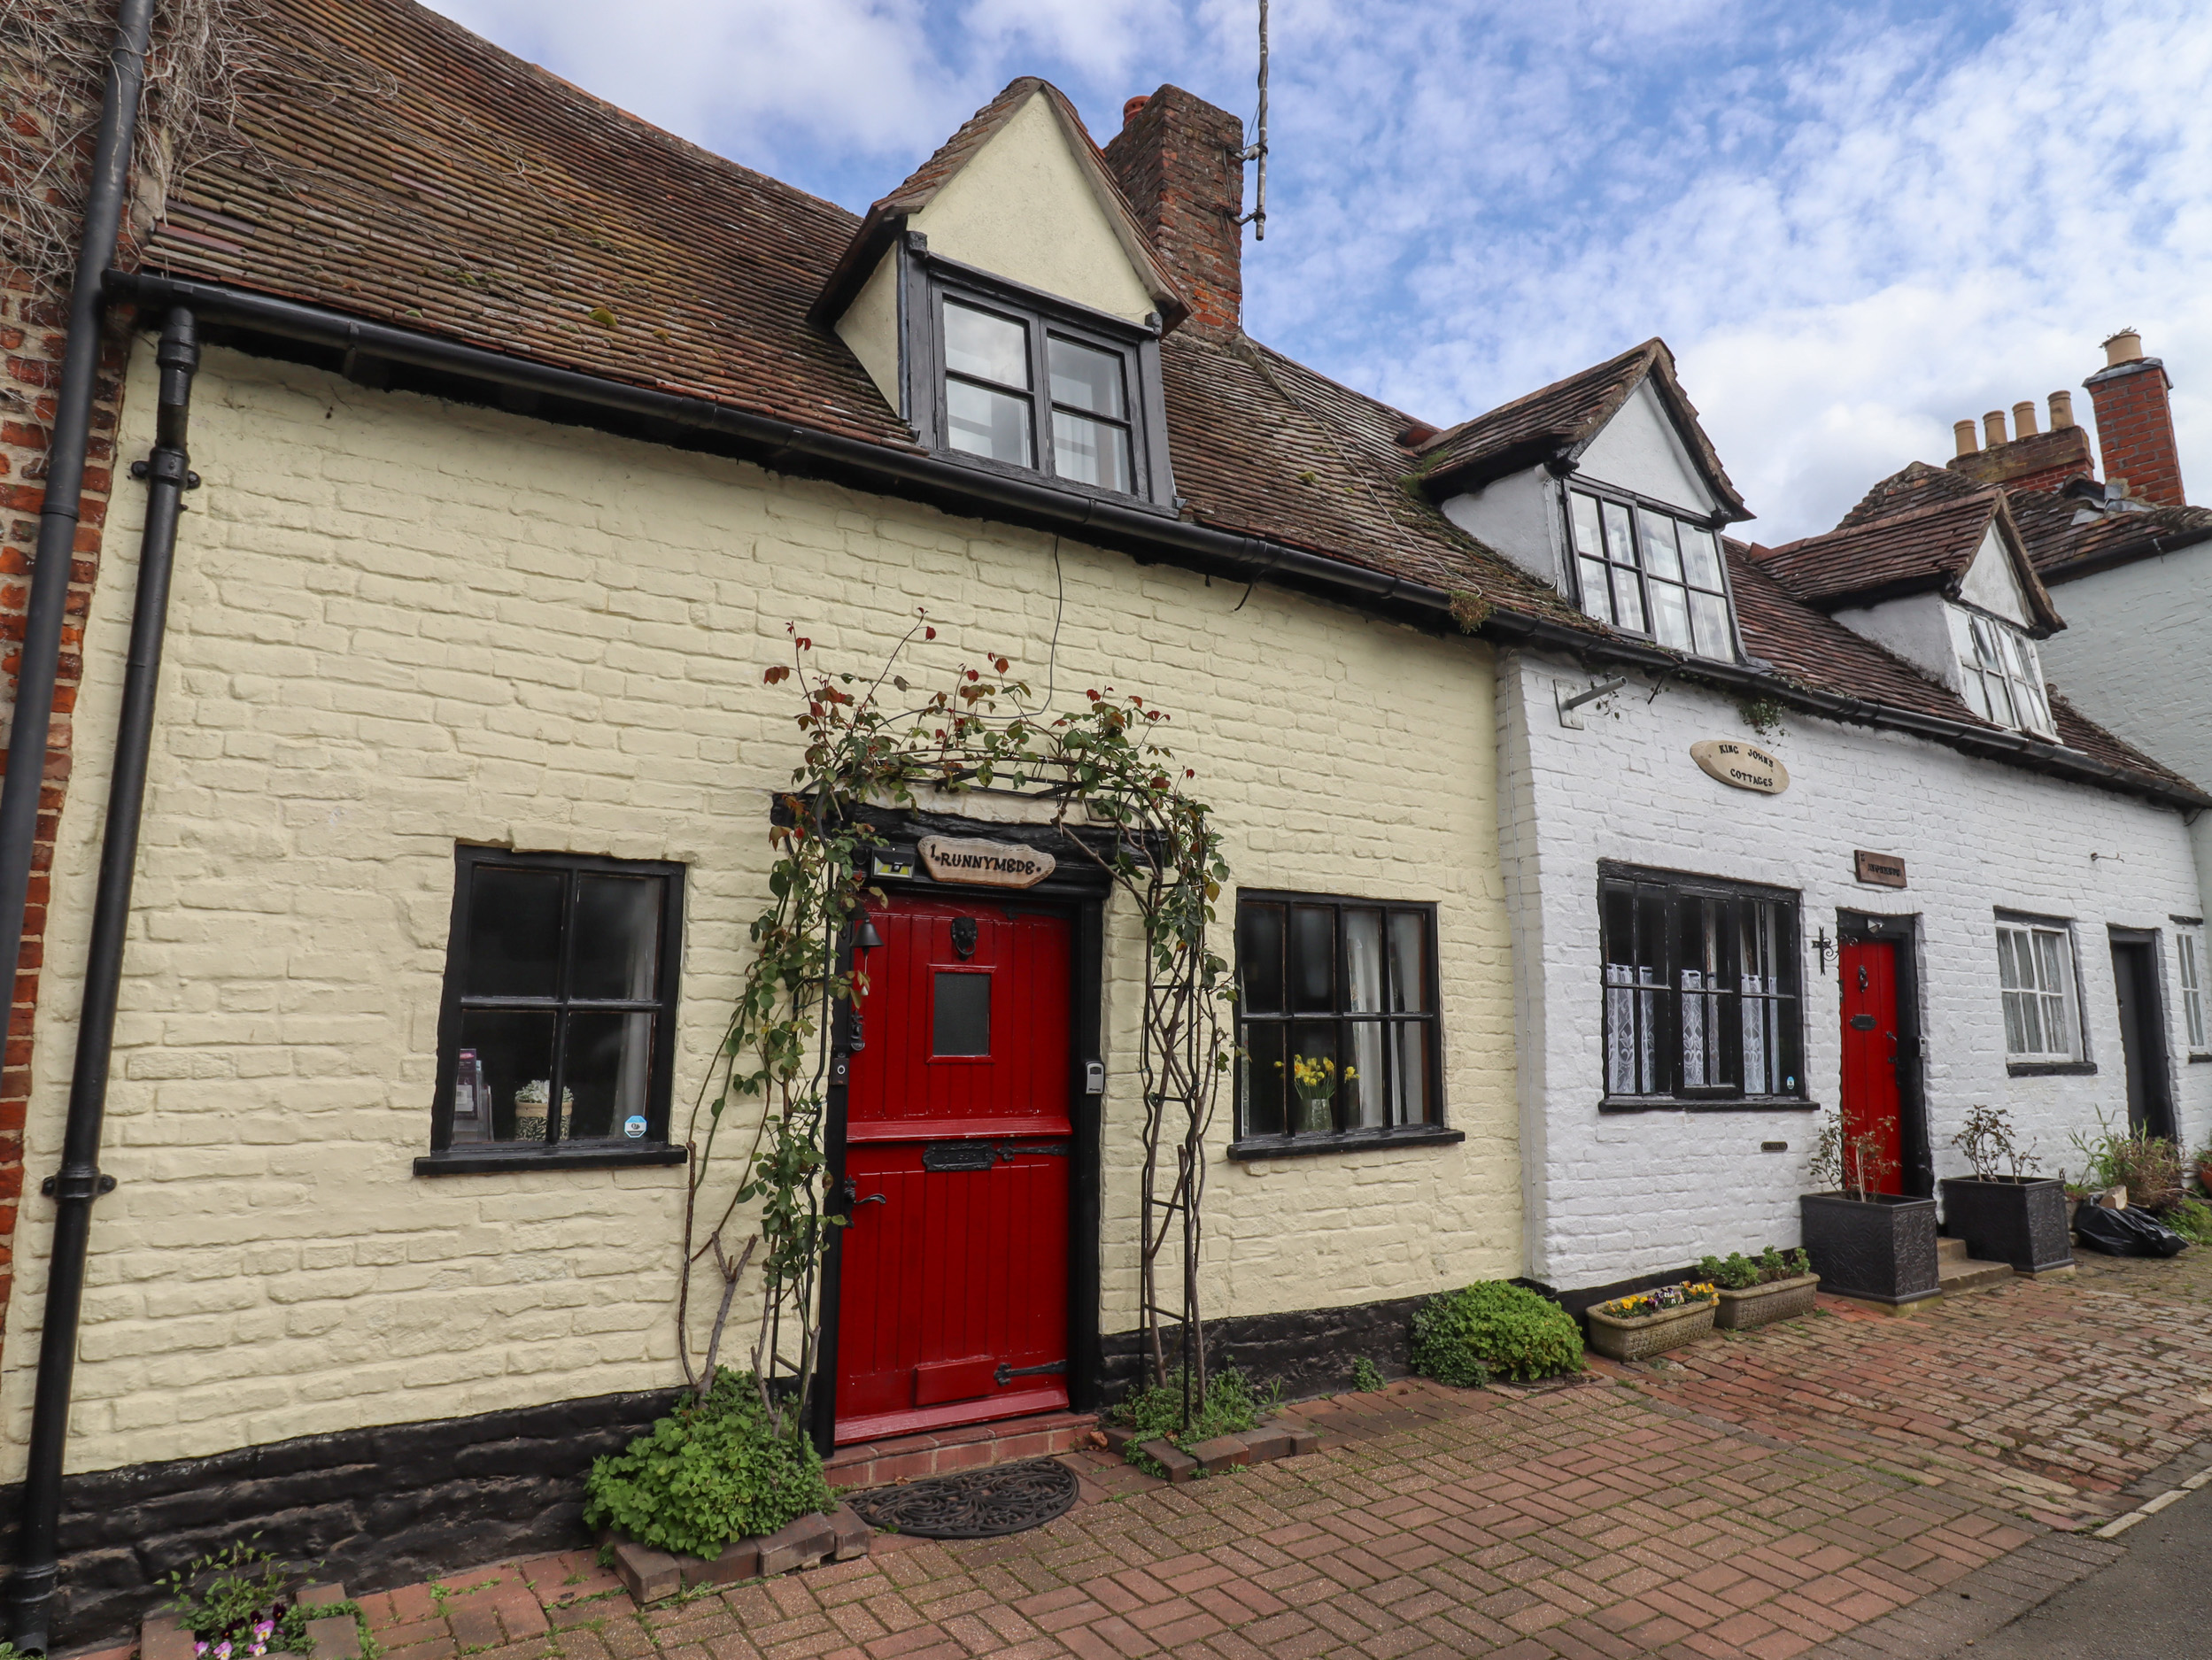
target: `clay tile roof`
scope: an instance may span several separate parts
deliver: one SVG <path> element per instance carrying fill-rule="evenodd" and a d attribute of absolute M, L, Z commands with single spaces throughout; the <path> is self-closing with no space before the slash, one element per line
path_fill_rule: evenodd
<path fill-rule="evenodd" d="M 1543 461 L 1575 459 L 1647 377 L 1654 382 L 1709 485 L 1734 521 L 1752 517 L 1735 490 L 1676 378 L 1671 351 L 1656 337 L 1631 350 L 1429 437 L 1419 446 L 1424 479 L 1432 495 L 1482 483 Z"/>
<path fill-rule="evenodd" d="M 2056 490 L 2008 490 L 2007 502 L 2034 567 L 2046 582 L 2062 582 L 2212 537 L 2212 508 L 2154 506 L 2104 513 L 2085 498 Z"/>
<path fill-rule="evenodd" d="M 1918 462 L 1876 485 L 1845 518 L 1837 529 L 1760 552 L 1761 567 L 1802 601 L 1829 610 L 1933 590 L 1954 596 L 1993 522 L 2012 560 L 2037 632 L 2047 632 L 2065 626 L 2031 565 L 2017 551 L 2021 540 L 2000 490 Z"/>
<path fill-rule="evenodd" d="M 837 262 L 813 312 L 818 321 L 834 320 L 865 282 L 891 241 L 1033 96 L 1047 98 L 1115 227 L 1121 243 L 1161 312 L 1164 328 L 1172 329 L 1187 315 L 1189 303 L 1172 273 L 1139 228 L 1134 212 L 1071 101 L 1054 86 L 1038 76 L 1017 77 L 968 120 L 893 191 L 873 204 Z"/>

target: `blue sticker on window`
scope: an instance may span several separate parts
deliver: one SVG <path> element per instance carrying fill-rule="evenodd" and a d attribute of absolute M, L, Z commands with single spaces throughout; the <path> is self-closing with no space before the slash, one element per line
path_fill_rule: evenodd
<path fill-rule="evenodd" d="M 633 1139 L 641 1139 L 646 1134 L 647 1119 L 643 1115 L 631 1115 L 625 1119 L 623 1126 L 625 1137 Z"/>

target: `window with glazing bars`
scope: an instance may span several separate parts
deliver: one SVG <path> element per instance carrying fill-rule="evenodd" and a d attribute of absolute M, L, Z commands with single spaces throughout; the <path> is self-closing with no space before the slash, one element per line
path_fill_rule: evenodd
<path fill-rule="evenodd" d="M 1953 631 L 1959 647 L 1965 700 L 1974 712 L 1999 725 L 2054 737 L 2055 733 L 2035 644 L 2022 630 L 1999 621 L 1955 607 L 1952 611 Z"/>
<path fill-rule="evenodd" d="M 940 305 L 945 444 L 955 452 L 1124 495 L 1139 491 L 1141 459 L 1135 436 L 1134 351 L 1009 305 L 947 296 Z"/>
<path fill-rule="evenodd" d="M 1713 531 L 1684 519 L 1576 490 L 1566 492 L 1582 606 L 1590 614 L 1628 631 L 1648 635 L 1663 646 L 1710 658 L 1733 660 L 1736 655 L 1720 548 Z"/>
<path fill-rule="evenodd" d="M 457 849 L 456 898 L 440 1029 L 440 1087 L 433 1118 L 433 1149 L 495 1144 L 513 1149 L 578 1142 L 659 1143 L 666 1140 L 680 909 L 681 866 L 583 856 L 527 854 L 467 846 Z"/>
<path fill-rule="evenodd" d="M 1388 904 L 1297 895 L 1241 896 L 1237 911 L 1241 1137 L 1322 1136 L 1432 1124 L 1440 1122 L 1434 905 Z"/>
<path fill-rule="evenodd" d="M 2202 977 L 2202 945 L 2200 933 L 2195 928 L 2184 926 L 2176 934 L 2183 1008 L 2188 1046 L 2192 1052 L 2202 1052 L 2207 1048 L 2206 1024 Z"/>
<path fill-rule="evenodd" d="M 1620 872 L 1600 879 L 1606 1096 L 1618 1100 L 1711 1100 L 1802 1097 L 1800 985 L 1796 896 L 1659 872 Z"/>
<path fill-rule="evenodd" d="M 2075 988 L 2071 930 L 2066 926 L 2000 923 L 1996 930 L 2007 1054 L 2014 1060 L 2069 1062 L 2082 1058 Z"/>

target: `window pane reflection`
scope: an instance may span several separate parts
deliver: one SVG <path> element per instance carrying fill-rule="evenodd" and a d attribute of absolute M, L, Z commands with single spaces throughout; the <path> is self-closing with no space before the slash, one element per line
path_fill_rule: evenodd
<path fill-rule="evenodd" d="M 664 885 L 662 879 L 585 876 L 578 876 L 570 996 L 576 999 L 646 1000 L 654 997 L 659 950 L 660 921 Z"/>
<path fill-rule="evenodd" d="M 1026 328 L 1018 322 L 947 301 L 944 308 L 946 366 L 950 371 L 1025 390 L 1030 387 Z"/>
<path fill-rule="evenodd" d="M 1027 400 L 963 382 L 947 381 L 948 440 L 953 449 L 1018 466 L 1031 465 L 1030 407 Z"/>
<path fill-rule="evenodd" d="M 485 866 L 476 871 L 468 911 L 468 996 L 551 997 L 557 995 L 564 877 L 558 872 Z"/>
<path fill-rule="evenodd" d="M 496 1141 L 542 1141 L 547 1138 L 547 1093 L 552 1075 L 556 1015 L 548 1011 L 468 1010 L 461 1019 L 460 1046 L 477 1057 L 481 1085 L 490 1098 L 489 1140 Z"/>
<path fill-rule="evenodd" d="M 1054 336 L 1048 340 L 1052 398 L 1056 403 L 1117 420 L 1126 419 L 1121 359 L 1118 355 L 1099 351 Z"/>
<path fill-rule="evenodd" d="M 1132 467 L 1129 434 L 1124 428 L 1056 409 L 1053 414 L 1054 468 L 1059 476 L 1125 493 L 1132 489 Z"/>
<path fill-rule="evenodd" d="M 654 1015 L 642 1012 L 578 1011 L 569 1016 L 564 1084 L 567 1110 L 562 1139 L 624 1138 L 627 1118 L 646 1116 L 654 1021 Z"/>

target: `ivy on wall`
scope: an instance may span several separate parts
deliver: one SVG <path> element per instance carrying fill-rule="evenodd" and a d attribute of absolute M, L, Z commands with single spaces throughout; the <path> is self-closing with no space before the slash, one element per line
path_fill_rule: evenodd
<path fill-rule="evenodd" d="M 828 1201 L 824 1141 L 839 1005 L 866 993 L 864 955 L 853 948 L 870 906 L 886 902 L 868 882 L 869 853 L 885 844 L 867 809 L 916 807 L 917 791 L 1010 790 L 1055 803 L 1052 825 L 1074 853 L 1096 863 L 1142 924 L 1146 973 L 1136 1058 L 1142 1110 L 1139 1302 L 1145 1357 L 1155 1385 L 1182 1370 L 1188 1412 L 1203 1404 L 1206 1364 L 1197 1297 L 1207 1132 L 1232 1054 L 1224 1016 L 1235 994 L 1226 963 L 1207 939 L 1228 871 L 1209 809 L 1160 737 L 1171 717 L 1140 696 L 1092 689 L 1075 712 L 1030 711 L 1031 691 L 1000 654 L 957 669 L 948 685 L 924 692 L 896 670 L 912 646 L 937 637 L 925 617 L 915 622 L 873 678 L 814 667 L 812 641 L 791 629 L 793 662 L 767 669 L 766 684 L 792 684 L 803 704 L 794 717 L 803 750 L 770 834 L 770 903 L 750 925 L 754 954 L 711 1070 L 692 1108 L 677 1328 L 686 1379 L 705 1398 L 740 1284 L 756 1263 L 762 1292 L 751 1363 L 765 1409 L 791 1433 L 806 1422 L 821 1347 L 820 1268 L 840 1217 Z M 734 1186 L 716 1210 L 710 1191 L 729 1121 L 749 1102 L 759 1102 Z M 710 1265 L 717 1305 L 695 1362 L 690 1311 L 694 1282 Z"/>

